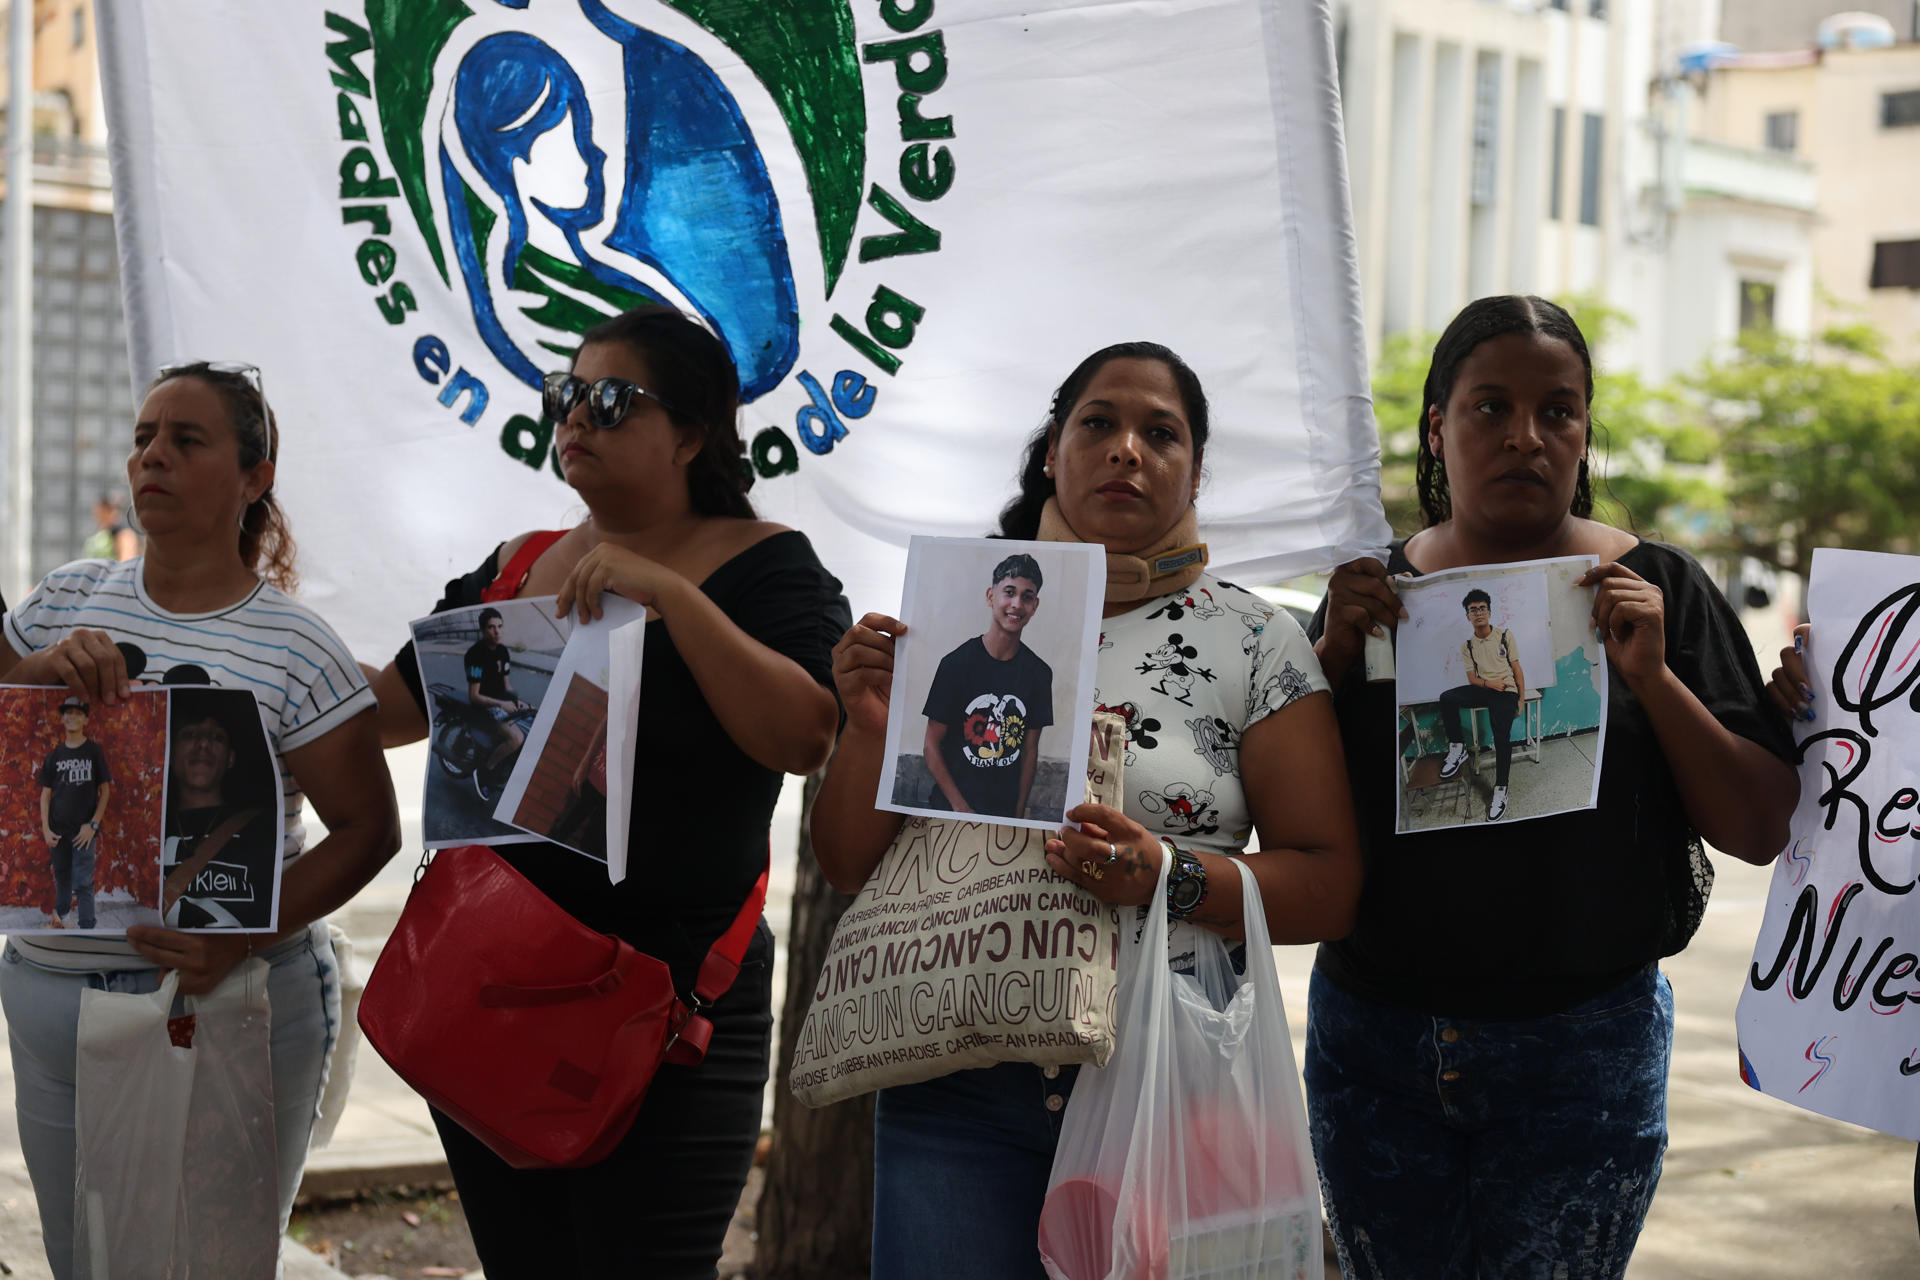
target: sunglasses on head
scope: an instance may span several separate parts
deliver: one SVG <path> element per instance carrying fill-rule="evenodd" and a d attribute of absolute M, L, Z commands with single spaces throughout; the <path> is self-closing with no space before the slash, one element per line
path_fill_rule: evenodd
<path fill-rule="evenodd" d="M 264 391 L 264 379 L 259 367 L 251 363 L 197 360 L 189 360 L 162 365 L 157 371 L 157 378 L 164 380 L 177 376 L 203 372 L 237 376 L 248 382 L 259 397 L 263 414 L 261 428 L 266 437 L 265 455 L 273 461 L 277 452 L 269 425 L 271 417 Z"/>
<path fill-rule="evenodd" d="M 598 430 L 611 430 L 626 418 L 636 394 L 654 402 L 671 414 L 679 413 L 669 402 L 629 380 L 615 377 L 604 377 L 589 383 L 567 372 L 553 372 L 544 376 L 542 390 L 543 409 L 547 418 L 556 425 L 566 421 L 575 407 L 585 400 L 589 424 Z"/>

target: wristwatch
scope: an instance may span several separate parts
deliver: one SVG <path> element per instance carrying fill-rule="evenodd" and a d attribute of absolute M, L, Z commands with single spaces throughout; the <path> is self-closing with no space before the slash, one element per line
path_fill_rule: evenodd
<path fill-rule="evenodd" d="M 1183 920 L 1192 916 L 1206 900 L 1208 890 L 1206 873 L 1197 855 L 1177 847 L 1170 840 L 1163 837 L 1162 842 L 1172 860 L 1168 870 L 1167 891 L 1168 914 L 1170 918 Z"/>

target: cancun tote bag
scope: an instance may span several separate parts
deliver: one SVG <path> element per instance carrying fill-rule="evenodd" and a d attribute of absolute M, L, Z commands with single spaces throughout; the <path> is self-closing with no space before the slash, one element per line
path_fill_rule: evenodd
<path fill-rule="evenodd" d="M 1319 1202 L 1304 1107 L 1257 881 L 1244 863 L 1236 861 L 1244 891 L 1245 974 L 1234 973 L 1228 940 L 1210 930 L 1191 928 L 1196 963 L 1192 974 L 1171 971 L 1163 862 L 1160 887 L 1139 933 L 1123 930 L 1118 1046 L 1105 1068 L 1081 1071 L 1071 1095 L 1040 1220 L 1039 1247 L 1047 1273 L 1056 1280 L 1316 1280 L 1322 1272 Z"/>
<path fill-rule="evenodd" d="M 1052 1065 L 1105 1062 L 1112 1050 L 1120 916 L 1114 909 L 1055 874 L 1043 858 L 1047 830 L 944 818 L 908 817 L 869 879 L 838 921 L 797 1040 L 788 1083 L 801 1103 L 818 1108 L 860 1094 L 1010 1060 Z M 1119 716 L 1100 712 L 1093 717 L 1086 800 L 1120 807 L 1125 731 Z"/>
<path fill-rule="evenodd" d="M 82 1280 L 273 1280 L 280 1245 L 275 1117 L 270 1059 L 269 965 L 256 957 L 235 968 L 211 994 L 184 998 L 185 1016 L 171 1017 L 178 990 L 178 973 L 168 973 L 157 991 L 143 995 L 87 990 L 81 996 L 76 1064 L 76 1170 L 73 1274 Z"/>

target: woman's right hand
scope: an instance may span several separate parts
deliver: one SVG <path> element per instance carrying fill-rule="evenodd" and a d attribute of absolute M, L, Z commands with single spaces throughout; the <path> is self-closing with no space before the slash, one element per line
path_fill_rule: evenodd
<path fill-rule="evenodd" d="M 1362 557 L 1339 566 L 1329 580 L 1320 655 L 1324 666 L 1331 656 L 1337 657 L 1342 674 L 1360 653 L 1368 634 L 1388 635 L 1408 614 L 1389 584 L 1389 577 L 1383 563 L 1371 557 Z"/>
<path fill-rule="evenodd" d="M 99 630 L 75 629 L 54 644 L 22 658 L 7 675 L 8 683 L 36 685 L 63 685 L 89 702 L 110 706 L 131 695 L 131 685 L 125 658 L 108 633 Z"/>
<path fill-rule="evenodd" d="M 1781 665 L 1775 669 L 1766 689 L 1767 695 L 1781 714 L 1791 720 L 1810 721 L 1815 717 L 1811 704 L 1814 696 L 1804 659 L 1805 646 L 1811 630 L 1810 624 L 1803 623 L 1795 628 L 1793 644 L 1781 650 Z"/>
<path fill-rule="evenodd" d="M 868 613 L 847 630 L 832 651 L 835 688 L 846 711 L 849 729 L 884 737 L 888 717 L 896 640 L 907 632 L 906 624 L 884 614 Z"/>

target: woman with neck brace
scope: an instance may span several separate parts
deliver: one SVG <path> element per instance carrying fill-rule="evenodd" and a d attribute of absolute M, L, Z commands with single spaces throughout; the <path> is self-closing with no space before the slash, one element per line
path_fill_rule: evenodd
<path fill-rule="evenodd" d="M 1085 804 L 1068 812 L 1081 830 L 1064 829 L 1047 843 L 1047 860 L 1057 874 L 1109 904 L 1143 906 L 1157 890 L 1162 859 L 1173 859 L 1167 893 L 1176 931 L 1199 926 L 1238 936 L 1242 882 L 1228 858 L 1243 858 L 1257 879 L 1274 942 L 1299 944 L 1343 937 L 1350 928 L 1362 884 L 1360 854 L 1331 698 L 1310 644 L 1286 613 L 1207 573 L 1199 510 L 1209 411 L 1199 380 L 1178 356 L 1158 344 L 1135 342 L 1096 351 L 1067 377 L 1024 455 L 1019 494 L 1001 514 L 999 537 L 1099 543 L 1108 552 L 1108 585 L 1097 671 L 1097 708 L 1120 713 L 1128 727 L 1121 810 Z M 873 1277 L 1042 1277 L 1036 1229 L 1065 1104 L 1077 1070 L 1010 1062 L 880 1091 L 876 1109 Z M 812 847 L 828 880 L 845 893 L 859 890 L 899 829 L 902 815 L 872 809 L 883 758 L 894 641 L 906 628 L 896 619 L 868 613 L 836 645 L 834 672 L 848 720 L 811 816 Z"/>

